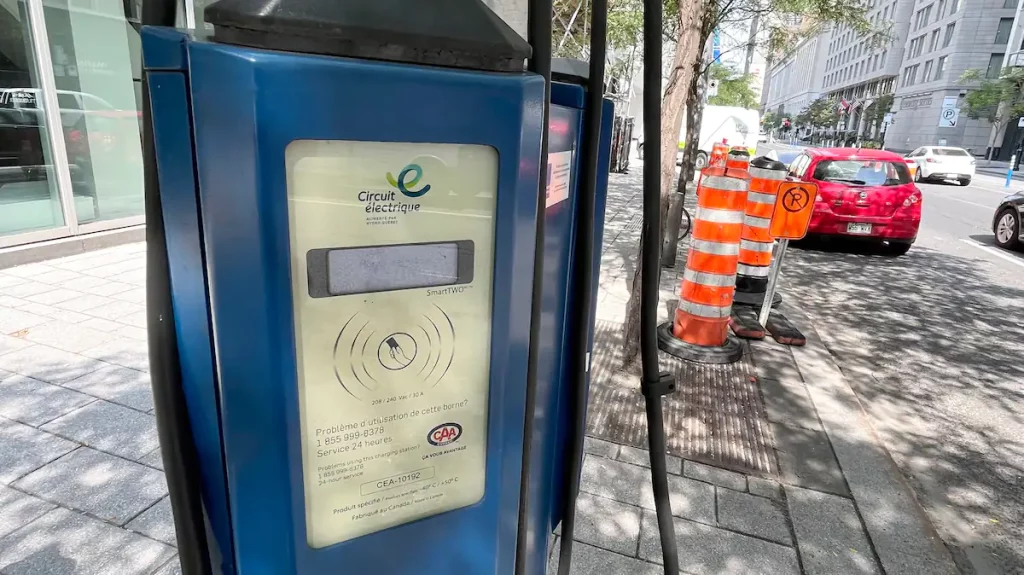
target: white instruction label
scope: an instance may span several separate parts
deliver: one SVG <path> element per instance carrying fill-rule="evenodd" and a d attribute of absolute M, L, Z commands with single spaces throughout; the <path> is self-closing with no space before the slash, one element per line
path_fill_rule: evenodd
<path fill-rule="evenodd" d="M 566 200 L 569 194 L 570 179 L 573 156 L 573 151 L 550 153 L 548 157 L 548 167 L 546 195 L 546 208 Z"/>
<path fill-rule="evenodd" d="M 476 503 L 484 496 L 490 360 L 494 218 L 499 160 L 496 151 L 488 146 L 334 141 L 294 141 L 286 149 L 291 261 L 307 538 L 309 546 L 319 548 Z"/>

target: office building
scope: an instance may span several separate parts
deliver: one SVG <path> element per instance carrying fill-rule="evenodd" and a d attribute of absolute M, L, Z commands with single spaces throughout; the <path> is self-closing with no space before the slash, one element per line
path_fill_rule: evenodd
<path fill-rule="evenodd" d="M 979 156 L 985 156 L 993 132 L 991 124 L 983 120 L 972 120 L 961 113 L 952 127 L 943 118 L 943 108 L 960 109 L 964 97 L 974 85 L 960 83 L 959 79 L 967 69 L 978 69 L 988 78 L 997 78 L 1006 64 L 1010 54 L 1020 49 L 1020 29 L 1014 30 L 1014 16 L 1018 8 L 1018 0 L 971 0 L 967 9 L 967 0 L 919 0 L 915 3 L 912 24 L 900 68 L 899 79 L 893 110 L 895 122 L 889 129 L 885 139 L 887 148 L 907 152 L 923 145 L 946 145 L 962 147 Z M 1007 160 L 1014 145 L 1004 146 L 1000 137 L 993 142 Z M 1017 131 L 1015 124 L 1008 132 L 1008 141 L 1015 142 Z"/>
<path fill-rule="evenodd" d="M 978 84 L 962 84 L 959 79 L 967 69 L 977 69 L 990 78 L 996 78 L 1007 64 L 1018 61 L 1013 54 L 1024 49 L 1022 19 L 1013 17 L 1020 7 L 1019 0 L 974 0 L 966 10 L 966 0 L 869 0 L 867 18 L 876 28 L 888 31 L 877 40 L 858 35 L 856 31 L 842 26 L 820 32 L 770 68 L 763 105 L 764 110 L 784 109 L 793 116 L 820 95 L 837 103 L 837 122 L 828 132 L 841 143 L 884 142 L 885 148 L 903 152 L 925 145 L 947 145 L 968 148 L 977 156 L 985 156 L 991 141 L 995 157 L 1006 160 L 1024 137 L 1024 131 L 1011 121 L 997 131 L 985 120 L 972 120 L 960 112 L 965 95 Z M 881 123 L 879 110 L 873 108 L 884 95 L 892 95 L 891 125 Z M 816 67 L 824 49 L 824 70 Z"/>
<path fill-rule="evenodd" d="M 770 67 L 762 96 L 762 113 L 770 111 L 782 117 L 794 118 L 815 100 L 821 96 L 829 45 L 826 35 L 819 34 L 804 40 L 792 51 L 779 62 Z M 798 137 L 803 136 L 805 131 L 797 125 Z"/>

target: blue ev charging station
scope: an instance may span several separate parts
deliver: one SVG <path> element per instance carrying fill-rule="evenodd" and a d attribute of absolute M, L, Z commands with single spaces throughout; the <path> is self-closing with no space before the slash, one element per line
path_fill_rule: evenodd
<path fill-rule="evenodd" d="M 603 98 L 603 66 L 551 83 L 550 21 L 531 17 L 531 45 L 476 0 L 445 0 L 428 4 L 388 0 L 346 2 L 221 0 L 205 9 L 212 35 L 174 30 L 172 2 L 145 5 L 143 29 L 151 372 L 158 423 L 184 573 L 305 574 L 543 574 L 554 527 L 563 523 L 562 569 L 568 569 L 581 461 L 594 306 L 607 177 L 612 108 Z M 597 1 L 592 58 L 604 62 L 602 12 Z M 534 1 L 530 16 L 551 8 Z"/>

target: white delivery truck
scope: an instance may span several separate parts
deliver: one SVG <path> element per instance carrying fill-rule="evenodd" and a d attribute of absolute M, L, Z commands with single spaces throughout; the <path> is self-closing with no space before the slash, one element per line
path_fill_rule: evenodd
<path fill-rule="evenodd" d="M 724 143 L 730 146 L 743 146 L 749 149 L 752 156 L 756 151 L 760 129 L 760 116 L 758 110 L 727 106 L 705 106 L 698 143 L 699 150 L 696 162 L 696 169 L 702 169 L 707 163 L 713 143 Z M 684 115 L 679 138 L 680 159 L 685 144 L 686 136 L 686 119 Z M 640 158 L 644 156 L 644 145 L 642 140 L 639 144 Z"/>
<path fill-rule="evenodd" d="M 704 109 L 698 142 L 699 150 L 694 167 L 699 170 L 706 166 L 713 144 L 724 143 L 730 146 L 742 146 L 748 149 L 752 157 L 757 147 L 760 128 L 760 116 L 758 110 L 727 106 L 706 106 Z M 679 138 L 680 155 L 686 143 L 686 120 L 684 116 Z"/>

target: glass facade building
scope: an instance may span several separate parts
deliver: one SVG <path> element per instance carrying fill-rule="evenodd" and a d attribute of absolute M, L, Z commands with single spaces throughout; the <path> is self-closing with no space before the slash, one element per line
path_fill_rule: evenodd
<path fill-rule="evenodd" d="M 0 0 L 0 248 L 143 224 L 143 176 L 141 141 L 141 48 L 138 34 L 141 0 Z M 194 25 L 195 4 L 180 6 L 179 25 Z"/>

